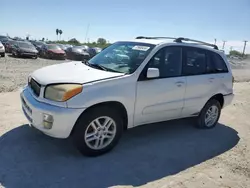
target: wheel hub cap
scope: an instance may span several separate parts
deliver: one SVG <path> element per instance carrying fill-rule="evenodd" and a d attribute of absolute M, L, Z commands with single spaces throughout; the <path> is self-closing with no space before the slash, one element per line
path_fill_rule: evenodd
<path fill-rule="evenodd" d="M 92 121 L 88 126 L 85 132 L 85 142 L 89 148 L 96 150 L 99 150 L 104 148 L 108 146 L 113 140 L 116 134 L 116 125 L 115 121 L 111 118 L 106 116 L 101 116 L 103 117 L 99 117 Z"/>
<path fill-rule="evenodd" d="M 214 105 L 210 107 L 207 111 L 205 117 L 205 123 L 207 127 L 211 127 L 215 123 L 217 119 L 219 114 L 219 110 L 217 106 Z"/>

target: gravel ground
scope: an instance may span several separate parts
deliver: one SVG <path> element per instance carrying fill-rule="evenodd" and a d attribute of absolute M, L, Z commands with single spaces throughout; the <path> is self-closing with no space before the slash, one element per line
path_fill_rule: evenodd
<path fill-rule="evenodd" d="M 10 57 L 0 58 L 0 86 L 1 90 L 0 99 L 0 187 L 12 188 L 43 187 L 61 187 L 66 188 L 83 187 L 90 188 L 119 187 L 170 188 L 196 188 L 250 188 L 250 119 L 249 115 L 250 109 L 250 71 L 248 61 L 240 62 L 234 62 L 232 65 L 235 78 L 238 83 L 234 84 L 235 99 L 232 104 L 224 109 L 217 127 L 210 130 L 199 130 L 194 128 L 192 120 L 186 120 L 172 121 L 139 127 L 126 132 L 117 147 L 111 153 L 95 158 L 82 157 L 72 145 L 70 140 L 53 139 L 29 127 L 20 107 L 19 92 L 5 92 L 15 90 L 26 83 L 28 73 L 40 67 L 62 62 L 42 59 L 35 60 L 31 59 L 18 59 Z"/>
<path fill-rule="evenodd" d="M 15 91 L 20 87 L 24 86 L 27 82 L 27 78 L 29 74 L 35 70 L 45 66 L 51 65 L 63 62 L 66 62 L 64 61 L 56 60 L 52 60 L 37 58 L 39 59 L 21 58 L 15 58 L 10 55 L 6 55 L 5 59 L 0 57 L 0 93 L 3 92 L 8 92 Z"/>

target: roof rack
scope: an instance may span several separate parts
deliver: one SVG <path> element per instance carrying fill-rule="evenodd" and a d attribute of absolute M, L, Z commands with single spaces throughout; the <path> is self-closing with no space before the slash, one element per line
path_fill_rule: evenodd
<path fill-rule="evenodd" d="M 173 39 L 174 40 L 178 38 L 170 37 L 147 37 L 143 36 L 139 36 L 135 38 L 138 39 Z"/>
<path fill-rule="evenodd" d="M 208 43 L 201 41 L 187 38 L 181 37 L 177 38 L 171 37 L 151 37 L 139 36 L 135 38 L 138 39 L 172 39 L 175 41 L 173 42 L 182 43 L 184 41 L 196 42 L 197 43 L 208 46 L 212 47 L 217 50 L 218 50 L 218 46 L 213 44 Z"/>
<path fill-rule="evenodd" d="M 202 41 L 186 38 L 181 37 L 176 39 L 175 38 L 174 42 L 181 43 L 183 42 L 181 41 L 189 41 L 198 43 L 204 45 L 212 47 L 217 50 L 218 50 L 218 46 L 213 44 L 207 43 Z"/>

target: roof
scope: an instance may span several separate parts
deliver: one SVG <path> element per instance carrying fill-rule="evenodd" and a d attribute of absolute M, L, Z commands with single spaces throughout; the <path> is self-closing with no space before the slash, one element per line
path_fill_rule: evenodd
<path fill-rule="evenodd" d="M 210 50 L 213 51 L 220 52 L 220 51 L 216 45 L 207 43 L 202 41 L 195 40 L 186 38 L 178 38 L 173 40 L 173 38 L 155 37 L 142 37 L 144 38 L 129 40 L 129 42 L 138 42 L 151 44 L 156 45 L 164 44 L 175 45 L 187 46 L 194 47 L 198 47 L 204 49 Z"/>

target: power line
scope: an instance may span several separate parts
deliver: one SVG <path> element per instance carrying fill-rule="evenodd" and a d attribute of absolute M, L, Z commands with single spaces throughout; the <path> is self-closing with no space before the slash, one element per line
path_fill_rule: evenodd
<path fill-rule="evenodd" d="M 243 40 L 244 44 L 243 51 L 242 55 L 244 56 L 246 45 L 248 41 L 245 40 L 244 42 Z"/>

